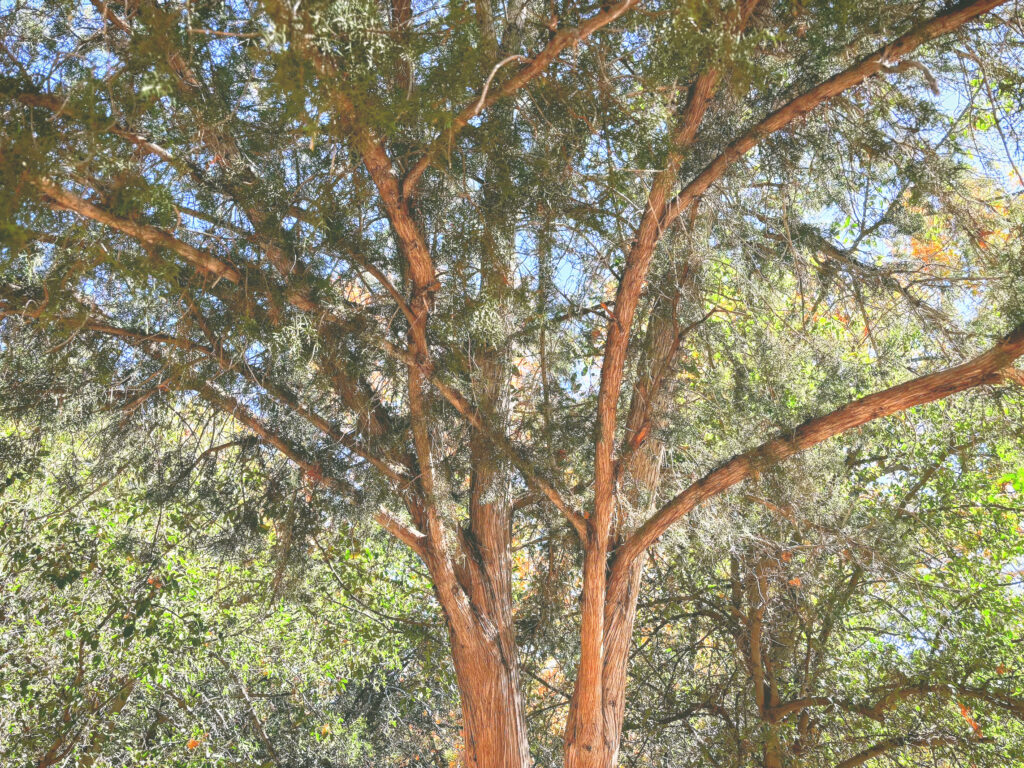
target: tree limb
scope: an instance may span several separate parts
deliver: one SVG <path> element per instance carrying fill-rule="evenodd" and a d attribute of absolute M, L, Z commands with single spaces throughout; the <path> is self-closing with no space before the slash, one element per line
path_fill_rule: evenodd
<path fill-rule="evenodd" d="M 853 768 L 896 749 L 907 747 L 919 747 L 934 746 L 955 743 L 956 739 L 950 735 L 940 734 L 927 734 L 923 735 L 911 734 L 906 736 L 886 738 L 880 741 L 874 745 L 838 763 L 835 768 Z"/>
<path fill-rule="evenodd" d="M 202 273 L 217 278 L 223 278 L 233 283 L 242 282 L 242 272 L 235 266 L 176 238 L 161 228 L 136 222 L 116 215 L 77 196 L 46 178 L 39 178 L 32 181 L 33 185 L 56 205 L 128 235 L 149 246 L 166 248 L 179 255 Z"/>
<path fill-rule="evenodd" d="M 948 10 L 919 25 L 891 43 L 875 51 L 843 71 L 805 92 L 769 115 L 729 145 L 670 201 L 661 223 L 662 229 L 684 211 L 716 181 L 720 178 L 730 166 L 759 143 L 764 138 L 780 130 L 826 101 L 878 74 L 920 46 L 959 27 L 977 17 L 1003 4 L 1009 0 L 973 0 L 968 2 L 962 1 Z"/>
<path fill-rule="evenodd" d="M 828 439 L 872 421 L 981 385 L 1001 380 L 1007 367 L 1024 353 L 1024 323 L 991 348 L 967 363 L 915 379 L 854 401 L 830 413 L 807 421 L 790 432 L 734 457 L 696 482 L 671 500 L 628 538 L 615 554 L 616 567 L 621 569 L 641 554 L 676 522 L 701 503 L 727 490 L 738 483 L 794 455 Z"/>

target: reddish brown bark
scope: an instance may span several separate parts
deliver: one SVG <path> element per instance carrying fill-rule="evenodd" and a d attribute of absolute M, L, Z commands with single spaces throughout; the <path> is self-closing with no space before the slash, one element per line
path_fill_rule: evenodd
<path fill-rule="evenodd" d="M 446 622 L 460 695 L 463 720 L 462 762 L 468 768 L 528 768 L 530 762 L 511 607 L 511 554 L 507 510 L 489 508 L 460 536 L 464 560 L 457 564 L 448 550 L 443 525 L 433 509 L 409 511 L 423 529 L 423 539 L 419 542 L 421 556 L 431 575 Z"/>
<path fill-rule="evenodd" d="M 463 739 L 461 762 L 467 768 L 527 768 L 532 764 L 529 754 L 526 726 L 517 668 L 501 655 L 499 643 L 492 637 L 482 634 L 472 638 L 459 637 L 452 634 L 452 652 L 460 691 L 463 722 Z"/>
<path fill-rule="evenodd" d="M 960 27 L 969 21 L 1005 3 L 1008 0 L 975 0 L 971 2 L 961 2 L 949 10 L 919 25 L 893 42 L 865 57 L 849 68 L 809 90 L 771 114 L 733 142 L 673 198 L 666 209 L 663 227 L 693 204 L 735 162 L 752 149 L 764 138 L 783 129 L 795 120 L 807 114 L 824 102 L 858 85 L 873 76 L 886 71 L 889 66 L 922 45 Z"/>
<path fill-rule="evenodd" d="M 613 571 L 621 570 L 624 579 L 628 564 L 637 558 L 669 528 L 697 505 L 753 475 L 827 439 L 877 419 L 987 383 L 994 383 L 1003 379 L 1007 368 L 1024 353 L 1024 325 L 1021 325 L 987 352 L 964 364 L 912 380 L 852 402 L 826 415 L 809 420 L 790 432 L 734 457 L 673 498 L 631 536 L 616 553 Z"/>
<path fill-rule="evenodd" d="M 522 768 L 530 765 L 530 761 L 511 602 L 511 543 L 508 510 L 491 504 L 480 504 L 469 526 L 461 535 L 465 561 L 458 571 L 459 580 L 468 594 L 475 613 L 475 626 L 470 633 L 452 631 L 454 661 L 461 694 L 464 726 L 464 763 L 473 768 L 496 766 L 500 768 Z"/>

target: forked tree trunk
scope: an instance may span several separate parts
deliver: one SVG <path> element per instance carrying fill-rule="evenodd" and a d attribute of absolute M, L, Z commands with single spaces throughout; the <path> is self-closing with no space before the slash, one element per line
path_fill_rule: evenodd
<path fill-rule="evenodd" d="M 565 734 L 566 768 L 611 768 L 617 764 L 625 709 L 625 691 L 628 663 L 643 561 L 639 558 L 627 567 L 616 566 L 613 557 L 606 584 L 597 578 L 603 609 L 600 645 L 600 680 L 588 680 L 581 674 L 575 687 Z M 620 488 L 620 501 L 625 509 L 640 510 L 648 508 L 659 476 L 663 445 L 657 437 L 646 438 L 652 431 L 656 434 L 665 405 L 670 401 L 671 389 L 665 386 L 676 363 L 681 339 L 687 331 L 678 324 L 678 304 L 688 286 L 687 279 L 692 273 L 689 267 L 684 267 L 681 274 L 671 274 L 673 290 L 657 296 L 638 368 L 641 372 L 635 387 L 624 434 L 632 442 Z M 599 718 L 590 718 L 589 732 L 581 721 L 596 693 L 599 698 Z M 595 582 L 588 580 L 586 570 L 584 590 L 595 590 Z M 608 534 L 617 541 L 622 529 L 614 529 Z M 607 561 L 602 553 L 600 564 L 605 569 Z M 596 725 L 598 734 L 591 733 Z"/>
<path fill-rule="evenodd" d="M 527 768 L 531 765 L 523 700 L 521 695 L 511 598 L 511 560 L 509 508 L 480 503 L 474 506 L 469 527 L 459 531 L 461 557 L 452 557 L 443 526 L 434 510 L 413 507 L 410 512 L 426 535 L 415 545 L 433 580 L 435 592 L 447 625 L 450 648 L 459 688 L 463 727 L 459 756 L 460 768 Z"/>
<path fill-rule="evenodd" d="M 641 564 L 635 564 L 620 574 L 613 574 L 608 585 L 608 598 L 605 605 L 603 641 L 603 659 L 600 683 L 600 718 L 597 724 L 597 735 L 583 731 L 577 724 L 586 697 L 595 695 L 595 691 L 587 689 L 587 683 L 581 679 L 577 681 L 567 720 L 565 743 L 565 768 L 612 768 L 617 764 L 624 717 L 628 658 L 637 604 L 637 595 L 642 569 Z"/>

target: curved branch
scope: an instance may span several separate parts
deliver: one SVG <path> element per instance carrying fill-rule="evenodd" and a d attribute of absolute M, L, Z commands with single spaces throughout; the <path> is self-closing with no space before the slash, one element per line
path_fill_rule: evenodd
<path fill-rule="evenodd" d="M 838 763 L 836 768 L 854 768 L 861 765 L 874 758 L 878 757 L 896 749 L 907 747 L 926 747 L 950 744 L 957 742 L 954 737 L 944 734 L 929 734 L 923 735 L 912 734 L 904 736 L 885 738 L 874 745 Z"/>
<path fill-rule="evenodd" d="M 582 515 L 567 502 L 551 481 L 544 477 L 522 453 L 512 441 L 500 431 L 492 428 L 464 394 L 441 379 L 430 364 L 418 361 L 415 355 L 385 340 L 381 345 L 389 355 L 421 373 L 472 427 L 478 431 L 517 468 L 529 486 L 549 500 L 559 511 L 563 513 L 581 537 L 585 537 L 586 524 Z"/>
<path fill-rule="evenodd" d="M 494 66 L 484 85 L 481 95 L 474 109 L 474 116 L 482 111 L 486 102 L 486 97 L 491 84 L 498 71 L 505 65 L 514 61 L 528 61 L 528 57 L 517 55 L 510 55 Z"/>
<path fill-rule="evenodd" d="M 663 234 L 666 225 L 663 221 L 669 194 L 674 186 L 683 160 L 694 142 L 720 80 L 722 72 L 715 68 L 708 68 L 699 74 L 692 84 L 671 136 L 666 166 L 655 176 L 648 194 L 644 212 L 627 255 L 626 265 L 616 291 L 614 312 L 608 324 L 598 395 L 595 455 L 595 481 L 594 518 L 600 546 L 604 547 L 614 507 L 616 476 L 613 458 L 617 420 L 618 403 L 635 312 L 643 290 L 654 251 Z M 744 0 L 736 7 L 736 14 L 727 22 L 726 31 L 736 35 L 742 35 L 760 0 Z"/>
<path fill-rule="evenodd" d="M 149 246 L 166 248 L 179 255 L 202 273 L 217 278 L 223 278 L 235 284 L 242 281 L 242 272 L 236 267 L 212 255 L 178 239 L 159 227 L 139 223 L 116 215 L 77 196 L 46 178 L 38 178 L 31 183 L 58 207 L 66 209 L 128 235 Z"/>
<path fill-rule="evenodd" d="M 923 44 L 956 28 L 1008 0 L 974 0 L 959 3 L 950 10 L 932 18 L 838 74 L 805 92 L 764 119 L 731 144 L 671 200 L 664 202 L 674 178 L 681 151 L 692 142 L 717 80 L 715 71 L 707 71 L 695 84 L 674 142 L 675 146 L 667 168 L 659 174 L 652 187 L 645 212 L 630 250 L 616 296 L 616 313 L 609 324 L 598 399 L 597 445 L 595 455 L 595 513 L 599 526 L 610 517 L 614 501 L 612 453 L 614 449 L 617 405 L 634 313 L 646 280 L 654 249 L 666 228 L 702 194 L 736 161 L 766 137 L 782 129 L 827 100 L 879 73 Z"/>
<path fill-rule="evenodd" d="M 1003 380 L 1007 367 L 1024 353 L 1024 322 L 995 346 L 967 363 L 915 379 L 854 401 L 830 413 L 807 421 L 790 432 L 734 457 L 696 482 L 671 500 L 628 538 L 615 554 L 615 569 L 625 568 L 665 533 L 670 527 L 698 505 L 752 476 L 828 439 L 873 421 L 980 385 Z"/>

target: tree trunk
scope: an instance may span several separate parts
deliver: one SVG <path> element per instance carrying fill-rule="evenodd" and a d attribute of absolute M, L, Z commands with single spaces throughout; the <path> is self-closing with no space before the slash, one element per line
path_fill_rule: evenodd
<path fill-rule="evenodd" d="M 511 604 L 511 538 L 508 507 L 473 499 L 470 526 L 460 532 L 461 549 L 466 561 L 457 568 L 458 581 L 469 598 L 474 620 L 458 631 L 450 623 L 453 658 L 460 691 L 464 730 L 462 762 L 468 768 L 526 768 L 532 764 L 529 751 Z"/>
<path fill-rule="evenodd" d="M 411 514 L 425 534 L 418 551 L 432 577 L 436 595 L 446 622 L 463 715 L 463 730 L 459 761 L 462 768 L 529 768 L 532 764 L 529 754 L 524 707 L 519 684 L 519 672 L 511 604 L 511 536 L 508 505 L 473 504 L 470 526 L 459 531 L 460 557 L 455 558 L 446 543 L 444 527 L 434 510 L 412 507 Z"/>
<path fill-rule="evenodd" d="M 475 430 L 470 439 L 469 525 L 458 532 L 462 559 L 456 569 L 457 580 L 468 597 L 474 613 L 472 632 L 452 633 L 453 657 L 460 690 L 464 727 L 463 764 L 468 768 L 526 768 L 531 765 L 520 680 L 512 605 L 512 533 L 511 486 L 508 471 L 489 439 Z M 480 263 L 480 302 L 500 306 L 509 300 L 515 235 L 502 218 L 502 197 L 496 192 L 509 182 L 509 171 L 503 157 L 488 155 L 485 174 L 488 181 L 481 205 L 484 223 Z M 482 333 L 466 350 L 470 360 L 472 396 L 476 407 L 491 423 L 502 424 L 508 419 L 511 362 L 508 349 L 495 345 L 495 337 Z M 477 7 L 484 37 L 489 40 L 492 58 L 497 55 L 497 43 L 488 5 Z M 504 107 L 492 115 L 497 124 L 509 124 L 511 113 Z"/>
<path fill-rule="evenodd" d="M 505 658 L 495 638 L 482 631 L 476 638 L 452 638 L 452 652 L 460 691 L 463 720 L 463 740 L 461 763 L 466 768 L 527 768 L 532 764 L 529 753 L 522 697 L 519 689 L 518 668 L 514 660 Z"/>
<path fill-rule="evenodd" d="M 614 580 L 610 581 L 608 599 L 606 605 L 606 620 L 605 656 L 603 671 L 604 717 L 609 756 L 606 765 L 610 767 L 616 764 L 620 745 L 625 708 L 625 690 L 630 649 L 637 606 L 638 591 L 643 569 L 638 561 L 626 571 L 621 582 Z"/>
<path fill-rule="evenodd" d="M 599 691 L 593 690 L 593 684 L 578 678 L 570 708 L 565 737 L 565 768 L 612 768 L 617 764 L 625 707 L 625 692 L 629 651 L 636 612 L 638 591 L 642 570 L 640 563 L 635 563 L 630 567 L 619 572 L 613 569 L 608 584 L 608 594 L 605 604 L 600 685 Z M 588 705 L 586 701 L 600 695 L 600 716 L 595 725 L 588 729 L 582 715 Z"/>
<path fill-rule="evenodd" d="M 763 768 L 783 768 L 782 748 L 779 737 L 778 726 L 772 724 L 766 725 L 766 736 L 763 754 Z"/>
<path fill-rule="evenodd" d="M 604 607 L 606 564 L 604 549 L 589 541 L 585 555 L 581 631 L 581 657 L 567 719 L 564 739 L 566 768 L 593 768 L 610 765 L 610 748 L 604 723 L 603 667 L 604 651 Z"/>
<path fill-rule="evenodd" d="M 445 561 L 427 554 L 428 566 L 435 578 L 435 585 L 448 628 L 450 645 L 460 696 L 463 724 L 460 764 L 464 768 L 529 768 L 532 764 L 529 752 L 523 699 L 520 690 L 519 672 L 511 614 L 511 598 L 507 567 L 495 567 L 503 558 L 509 563 L 507 547 L 495 549 L 477 538 L 471 530 L 463 530 L 460 535 L 466 560 L 451 570 L 445 568 Z"/>

